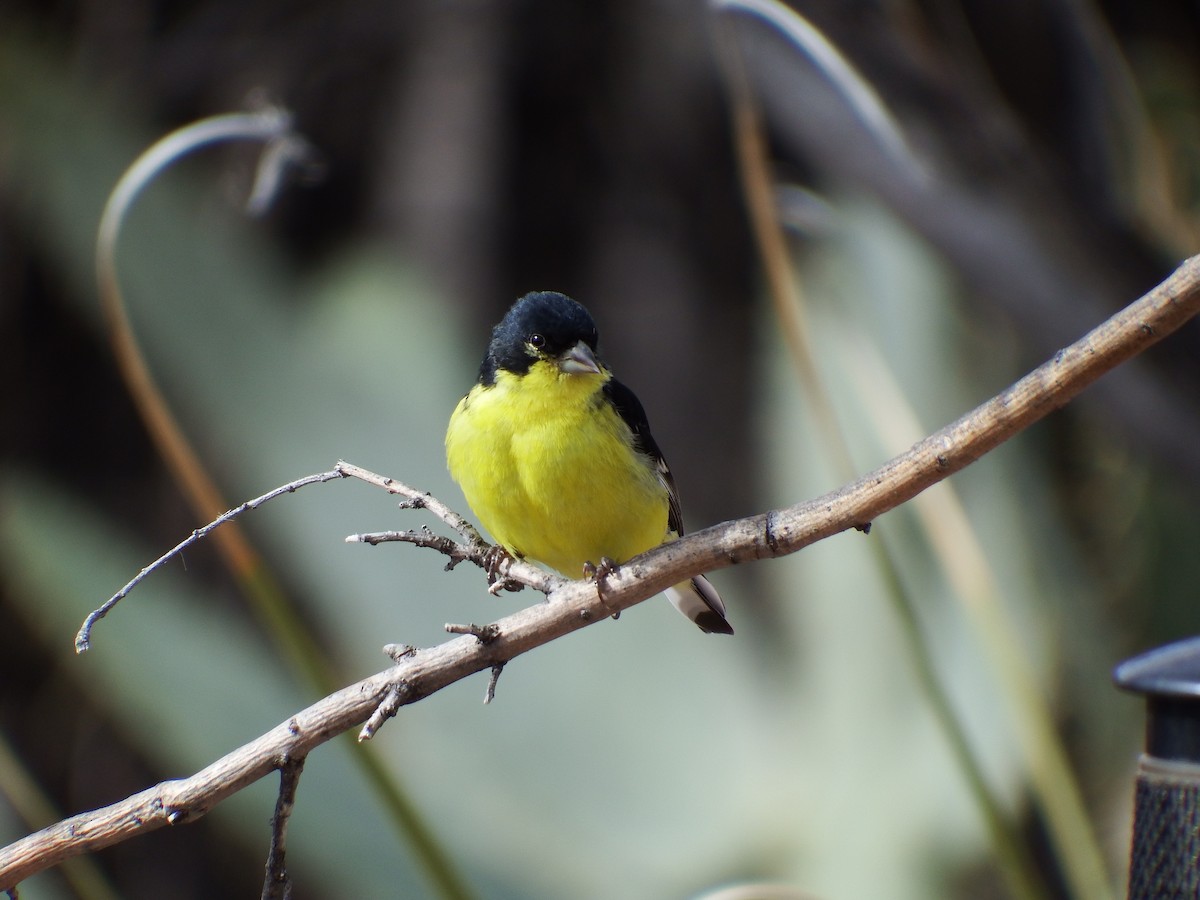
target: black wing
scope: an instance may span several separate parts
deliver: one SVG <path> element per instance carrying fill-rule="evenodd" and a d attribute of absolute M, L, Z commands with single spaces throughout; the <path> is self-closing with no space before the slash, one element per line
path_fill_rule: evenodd
<path fill-rule="evenodd" d="M 649 457 L 655 466 L 658 475 L 668 493 L 669 503 L 668 528 L 682 537 L 684 530 L 679 495 L 670 469 L 661 451 L 651 433 L 649 423 L 641 403 L 630 389 L 614 378 L 606 383 L 603 390 L 605 396 L 632 431 L 636 450 Z"/>

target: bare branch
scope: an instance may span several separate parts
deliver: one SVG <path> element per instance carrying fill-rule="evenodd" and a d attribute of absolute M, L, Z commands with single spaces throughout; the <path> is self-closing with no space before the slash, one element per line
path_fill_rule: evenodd
<path fill-rule="evenodd" d="M 86 652 L 90 647 L 90 634 L 96 622 L 105 616 L 135 587 L 146 577 L 177 555 L 219 527 L 250 509 L 254 509 L 279 496 L 290 493 L 309 484 L 322 483 L 347 476 L 336 468 L 328 472 L 306 476 L 289 483 L 227 511 L 204 527 L 194 530 L 190 536 L 141 571 L 105 603 L 87 616 L 76 637 L 75 648 L 77 653 Z"/>
<path fill-rule="evenodd" d="M 279 760 L 301 758 L 325 741 L 370 719 L 360 739 L 368 738 L 390 714 L 474 673 L 498 668 L 523 653 L 635 605 L 688 576 L 750 560 L 788 555 L 825 537 L 863 526 L 967 465 L 1065 403 L 1106 372 L 1170 334 L 1200 310 L 1200 256 L 1187 261 L 1164 283 L 987 403 L 853 483 L 817 499 L 709 528 L 647 552 L 608 574 L 602 599 L 593 581 L 555 581 L 547 600 L 429 649 L 390 648 L 397 665 L 328 696 L 282 724 L 188 778 L 164 782 L 103 809 L 77 815 L 0 849 L 0 891 L 9 890 L 19 881 L 71 857 L 93 851 L 155 828 L 196 819 L 222 800 L 279 767 Z M 402 494 L 409 488 L 341 463 L 338 470 Z M 424 506 L 433 509 L 432 497 L 414 492 Z M 513 571 L 524 571 L 525 564 L 514 560 Z"/>
<path fill-rule="evenodd" d="M 87 616 L 76 637 L 75 647 L 78 654 L 90 649 L 91 632 L 95 625 L 149 575 L 189 547 L 247 511 L 306 486 L 350 477 L 354 477 L 403 497 L 402 509 L 427 509 L 461 535 L 462 543 L 435 533 L 426 526 L 418 531 L 397 531 L 351 535 L 345 541 L 371 544 L 399 541 L 434 549 L 449 557 L 448 569 L 464 561 L 470 561 L 487 571 L 493 587 L 514 589 L 529 586 L 548 594 L 562 579 L 530 564 L 515 560 L 484 541 L 477 531 L 468 521 L 432 495 L 340 460 L 331 471 L 301 477 L 227 511 L 189 536 L 142 570 L 107 601 Z"/>
<path fill-rule="evenodd" d="M 286 868 L 286 838 L 287 826 L 294 806 L 297 789 L 305 761 L 304 757 L 285 759 L 279 767 L 280 777 L 280 787 L 272 823 L 272 837 L 266 865 L 262 900 L 289 900 L 291 893 L 291 881 Z"/>
<path fill-rule="evenodd" d="M 716 525 L 650 551 L 610 575 L 605 588 L 621 595 L 634 570 L 658 591 L 678 580 L 680 575 L 724 568 L 747 560 L 783 556 L 850 528 L 866 529 L 874 519 L 963 468 L 1064 405 L 1105 374 L 1174 332 L 1200 311 L 1200 255 L 1183 262 L 1166 280 L 992 399 L 852 483 L 817 498 L 781 509 Z"/>

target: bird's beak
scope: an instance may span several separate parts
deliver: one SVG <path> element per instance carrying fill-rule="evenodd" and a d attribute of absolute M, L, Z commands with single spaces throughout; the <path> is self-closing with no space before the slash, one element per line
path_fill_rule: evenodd
<path fill-rule="evenodd" d="M 580 340 L 557 358 L 558 368 L 565 374 L 601 374 L 602 370 L 600 365 L 591 349 L 584 341 Z"/>

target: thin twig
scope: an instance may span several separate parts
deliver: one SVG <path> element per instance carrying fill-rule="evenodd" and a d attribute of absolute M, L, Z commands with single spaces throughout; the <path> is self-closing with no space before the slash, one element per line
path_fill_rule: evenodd
<path fill-rule="evenodd" d="M 471 524 L 432 495 L 340 460 L 332 470 L 301 477 L 227 511 L 206 525 L 193 531 L 189 536 L 145 568 L 84 620 L 75 640 L 76 651 L 81 654 L 90 648 L 91 633 L 95 625 L 148 576 L 195 543 L 249 510 L 255 509 L 274 499 L 309 485 L 353 477 L 405 496 L 404 508 L 427 509 L 464 536 L 464 544 L 435 533 L 426 527 L 419 531 L 396 531 L 349 535 L 345 541 L 370 544 L 398 541 L 434 549 L 450 558 L 449 569 L 464 561 L 470 561 L 486 570 L 492 565 L 491 556 L 494 548 L 483 540 Z M 502 585 L 525 585 L 548 594 L 562 579 L 532 565 L 506 557 L 507 563 L 502 570 Z"/>
<path fill-rule="evenodd" d="M 492 666 L 488 684 L 485 692 L 484 705 L 490 704 L 494 698 L 498 681 L 505 667 L 505 663 L 500 663 Z"/>
<path fill-rule="evenodd" d="M 425 525 L 419 530 L 390 531 L 353 534 L 345 538 L 346 543 L 363 543 L 371 546 L 391 542 L 402 542 L 435 550 L 449 558 L 445 568 L 449 572 L 460 563 L 471 559 L 479 554 L 469 545 L 461 543 L 443 535 L 436 534 Z"/>
<path fill-rule="evenodd" d="M 357 739 L 360 743 L 372 739 L 387 720 L 395 716 L 405 701 L 406 685 L 402 682 L 398 682 L 390 686 L 361 729 Z"/>
<path fill-rule="evenodd" d="M 708 528 L 659 547 L 626 563 L 609 576 L 603 602 L 593 582 L 561 582 L 543 603 L 534 604 L 494 623 L 498 636 L 486 646 L 473 636 L 458 637 L 403 658 L 396 666 L 332 694 L 263 735 L 188 778 L 164 782 L 107 807 L 71 817 L 0 849 L 0 892 L 68 858 L 91 852 L 165 825 L 192 821 L 226 798 L 276 769 L 280 758 L 297 757 L 373 716 L 386 696 L 404 685 L 395 708 L 420 700 L 472 674 L 503 664 L 530 650 L 604 619 L 612 609 L 625 610 L 692 575 L 754 559 L 779 557 L 872 520 L 962 468 L 1070 400 L 1100 376 L 1170 334 L 1200 311 L 1200 257 L 1193 257 L 1162 284 L 988 402 L 853 483 L 811 501 Z"/>
<path fill-rule="evenodd" d="M 279 765 L 280 785 L 275 809 L 272 819 L 272 836 L 266 864 L 262 900 L 290 900 L 292 885 L 286 866 L 286 841 L 287 827 L 294 807 L 296 794 L 306 757 L 288 757 Z"/>
<path fill-rule="evenodd" d="M 360 743 L 371 740 L 386 721 L 395 715 L 403 704 L 407 686 L 402 680 L 389 685 L 385 694 L 364 725 L 357 738 Z M 417 648 L 409 645 L 389 643 L 383 647 L 383 651 L 393 662 L 398 664 L 415 656 L 418 652 Z"/>
<path fill-rule="evenodd" d="M 395 479 L 380 475 L 343 460 L 337 463 L 337 467 L 344 475 L 362 480 L 403 498 L 403 506 L 412 509 L 427 509 L 463 538 L 467 544 L 488 547 L 476 528 L 465 518 L 428 492 L 413 488 Z"/>
<path fill-rule="evenodd" d="M 447 623 L 443 629 L 448 633 L 455 634 L 470 635 L 475 637 L 481 645 L 486 645 L 495 641 L 501 634 L 499 626 L 494 623 L 482 626 L 471 624 L 459 624 Z"/>
<path fill-rule="evenodd" d="M 87 616 L 75 639 L 76 653 L 86 652 L 90 647 L 90 636 L 95 623 L 105 616 L 144 579 L 174 557 L 215 530 L 248 510 L 254 509 L 282 495 L 287 494 L 307 485 L 326 482 L 346 477 L 344 473 L 336 469 L 330 471 L 306 476 L 274 489 L 261 496 L 245 502 L 229 510 L 201 528 L 194 530 L 191 535 L 141 571 L 106 602 Z"/>
<path fill-rule="evenodd" d="M 547 595 L 566 580 L 524 561 L 510 556 L 499 548 L 487 543 L 471 523 L 429 492 L 419 490 L 389 477 L 378 474 L 342 460 L 335 467 L 345 475 L 356 478 L 402 497 L 402 508 L 427 510 L 456 532 L 463 540 L 457 543 L 428 529 L 354 534 L 346 536 L 346 542 L 373 545 L 390 542 L 403 542 L 434 549 L 450 558 L 447 569 L 453 569 L 459 562 L 468 561 L 484 569 L 489 575 L 489 589 L 493 594 L 503 589 L 515 590 L 523 584 Z"/>

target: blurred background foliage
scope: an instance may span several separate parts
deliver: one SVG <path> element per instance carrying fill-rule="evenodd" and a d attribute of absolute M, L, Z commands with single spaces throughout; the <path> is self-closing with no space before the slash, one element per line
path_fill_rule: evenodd
<path fill-rule="evenodd" d="M 219 148 L 182 163 L 139 200 L 121 242 L 119 266 L 135 328 L 164 390 L 231 505 L 343 457 L 463 504 L 444 471 L 441 434 L 454 402 L 470 385 L 491 324 L 525 290 L 562 289 L 593 309 L 613 368 L 639 392 L 680 483 L 691 528 L 803 500 L 875 465 L 985 399 L 1163 278 L 1197 243 L 1200 17 L 1192 3 L 796 3 L 877 93 L 903 132 L 908 156 L 883 149 L 814 61 L 760 19 L 695 3 L 411 2 L 5 2 L 0 5 L 0 353 L 6 387 L 0 427 L 0 841 L 192 771 L 279 723 L 321 693 L 292 671 L 210 546 L 148 581 L 96 630 L 93 651 L 77 658 L 70 643 L 83 616 L 198 524 L 141 426 L 111 357 L 93 284 L 92 240 L 107 191 L 146 144 L 180 124 L 266 98 L 286 105 L 323 159 L 320 181 L 287 189 L 261 221 L 239 216 L 253 161 L 247 148 Z M 1200 474 L 1200 337 L 1194 324 L 952 481 L 966 516 L 906 508 L 788 559 L 716 574 L 738 636 L 705 639 L 657 600 L 514 662 L 487 709 L 480 676 L 403 711 L 369 748 L 415 807 L 470 896 L 682 898 L 745 882 L 778 882 L 819 897 L 1002 897 L 1013 888 L 924 691 L 893 593 L 905 593 L 977 766 L 1036 869 L 1036 896 L 1072 896 L 1072 881 L 1034 794 L 1014 683 L 971 602 L 990 596 L 1068 752 L 1108 881 L 1121 893 L 1140 709 L 1109 684 L 1110 666 L 1135 650 L 1194 633 Z M 487 597 L 480 576 L 409 548 L 345 546 L 346 533 L 416 525 L 421 517 L 358 483 L 313 487 L 249 515 L 243 522 L 345 684 L 384 667 L 383 642 L 436 643 L 444 621 L 485 621 L 536 597 Z M 346 737 L 313 754 L 300 787 L 290 845 L 297 896 L 450 896 L 390 817 Z M 274 786 L 262 783 L 189 827 L 158 832 L 28 881 L 22 897 L 251 897 L 259 888 Z M 763 121 L 817 365 L 848 445 L 847 462 L 813 423 L 813 392 L 799 382 L 765 283 L 741 192 L 721 55 L 735 45 Z M 870 547 L 885 547 L 896 577 L 881 569 Z"/>

